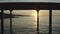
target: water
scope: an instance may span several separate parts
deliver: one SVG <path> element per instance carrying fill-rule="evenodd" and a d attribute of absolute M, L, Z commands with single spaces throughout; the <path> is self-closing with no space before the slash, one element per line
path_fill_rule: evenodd
<path fill-rule="evenodd" d="M 15 16 L 18 18 L 14 18 L 12 19 L 13 25 L 13 34 L 36 34 L 36 26 L 37 28 L 36 24 L 37 26 L 36 21 L 37 23 L 36 17 L 30 16 Z M 43 34 L 48 34 L 49 30 L 49 16 L 40 16 L 39 21 L 40 25 L 39 29 L 40 27 L 40 33 Z M 52 33 L 55 34 L 60 34 L 60 16 L 53 16 L 52 22 L 53 20 L 52 27 Z M 7 19 L 4 19 L 4 34 L 9 34 L 10 33 L 9 30 L 10 32 L 9 28 L 10 29 L 9 25 L 10 23 L 9 18 L 5 18 Z"/>

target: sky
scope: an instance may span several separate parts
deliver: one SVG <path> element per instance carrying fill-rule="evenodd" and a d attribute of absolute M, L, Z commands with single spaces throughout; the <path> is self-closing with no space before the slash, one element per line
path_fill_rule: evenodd
<path fill-rule="evenodd" d="M 60 3 L 60 0 L 0 0 L 0 2 L 55 2 Z"/>

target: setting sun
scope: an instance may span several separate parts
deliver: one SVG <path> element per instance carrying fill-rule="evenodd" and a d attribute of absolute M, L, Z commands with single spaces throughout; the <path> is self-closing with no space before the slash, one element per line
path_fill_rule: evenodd
<path fill-rule="evenodd" d="M 32 14 L 33 16 L 37 16 L 37 12 L 35 10 Z"/>
<path fill-rule="evenodd" d="M 37 13 L 33 13 L 33 16 L 37 16 Z"/>

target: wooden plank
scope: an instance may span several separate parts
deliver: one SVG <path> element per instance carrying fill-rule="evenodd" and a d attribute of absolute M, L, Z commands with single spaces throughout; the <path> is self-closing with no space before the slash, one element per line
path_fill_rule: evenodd
<path fill-rule="evenodd" d="M 11 9 L 18 10 L 36 10 L 37 9 L 44 10 L 42 9 L 46 10 L 51 9 L 55 10 L 59 10 L 60 9 L 59 5 L 60 7 L 60 3 L 48 3 L 44 2 L 46 3 L 42 2 L 13 2 L 15 3 L 11 2 L 13 3 L 0 3 L 0 9 L 4 9 L 7 10 Z"/>

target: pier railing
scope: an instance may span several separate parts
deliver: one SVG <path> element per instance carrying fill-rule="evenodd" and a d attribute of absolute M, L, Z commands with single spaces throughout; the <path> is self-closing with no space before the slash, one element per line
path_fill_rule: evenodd
<path fill-rule="evenodd" d="M 10 34 L 14 34 L 12 32 L 12 11 L 15 10 L 37 10 L 37 34 L 41 33 L 39 31 L 39 10 L 49 10 L 49 34 L 52 34 L 52 10 L 60 10 L 60 6 L 59 8 L 60 4 L 60 3 L 52 3 L 40 2 L 35 2 L 37 3 L 33 2 L 28 2 L 30 3 L 26 2 L 16 2 L 12 3 L 0 3 L 1 16 L 1 34 L 4 34 L 4 24 L 3 26 L 4 22 L 4 17 L 3 19 L 4 15 L 3 12 L 4 14 L 4 10 L 10 10 Z"/>

